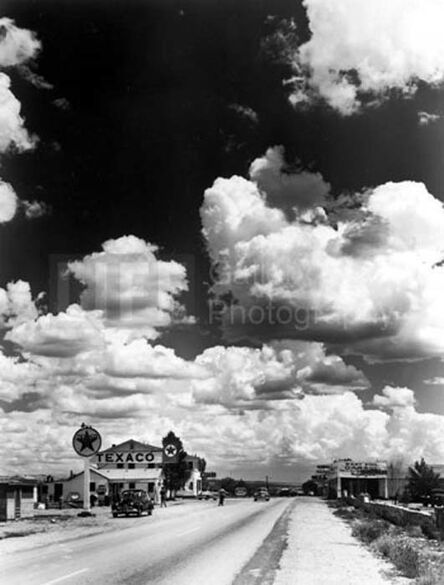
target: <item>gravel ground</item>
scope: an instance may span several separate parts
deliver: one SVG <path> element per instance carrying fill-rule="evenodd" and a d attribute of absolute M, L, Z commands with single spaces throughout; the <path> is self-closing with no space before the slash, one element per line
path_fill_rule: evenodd
<path fill-rule="evenodd" d="M 412 584 L 412 580 L 397 576 L 391 564 L 376 557 L 352 536 L 350 527 L 339 518 L 335 517 L 325 503 L 317 499 L 304 498 L 304 505 L 297 505 L 294 509 L 289 524 L 287 548 L 284 550 L 276 576 L 274 585 L 400 585 Z"/>

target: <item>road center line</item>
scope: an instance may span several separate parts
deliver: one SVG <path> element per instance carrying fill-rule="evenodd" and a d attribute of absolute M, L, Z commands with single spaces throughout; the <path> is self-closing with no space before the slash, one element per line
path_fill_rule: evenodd
<path fill-rule="evenodd" d="M 54 584 L 70 578 L 74 576 L 78 575 L 87 571 L 89 571 L 89 568 L 85 568 L 80 570 L 66 575 L 52 580 L 45 583 L 42 585 L 52 585 Z"/>

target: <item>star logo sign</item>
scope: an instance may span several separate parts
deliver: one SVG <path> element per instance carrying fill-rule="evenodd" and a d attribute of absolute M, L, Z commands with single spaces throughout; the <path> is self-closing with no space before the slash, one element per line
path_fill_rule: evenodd
<path fill-rule="evenodd" d="M 77 454 L 84 457 L 88 457 L 96 453 L 100 449 L 101 445 L 101 438 L 99 434 L 95 429 L 89 427 L 80 429 L 76 432 L 73 438 L 73 447 Z"/>
<path fill-rule="evenodd" d="M 91 433 L 87 430 L 86 430 L 83 435 L 78 436 L 77 438 L 77 442 L 81 444 L 80 451 L 81 452 L 85 451 L 85 448 L 89 450 L 94 451 L 94 443 L 97 439 L 97 435 L 95 433 Z"/>
<path fill-rule="evenodd" d="M 170 458 L 174 457 L 177 453 L 177 447 L 173 444 L 169 444 L 165 446 L 164 451 L 166 456 Z"/>

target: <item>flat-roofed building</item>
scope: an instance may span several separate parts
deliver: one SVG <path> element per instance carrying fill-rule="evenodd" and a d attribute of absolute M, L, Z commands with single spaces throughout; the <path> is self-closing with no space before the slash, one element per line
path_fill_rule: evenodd
<path fill-rule="evenodd" d="M 354 461 L 350 459 L 335 459 L 331 465 L 328 475 L 328 479 L 329 497 L 357 496 L 363 493 L 369 494 L 373 498 L 389 498 L 387 466 L 387 462 L 382 460 L 368 461 Z"/>

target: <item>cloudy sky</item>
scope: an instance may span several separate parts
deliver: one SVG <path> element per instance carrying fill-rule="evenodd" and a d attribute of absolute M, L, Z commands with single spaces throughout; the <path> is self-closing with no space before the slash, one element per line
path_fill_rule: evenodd
<path fill-rule="evenodd" d="M 1 473 L 62 473 L 81 466 L 71 447 L 72 433 L 85 421 L 101 431 L 105 446 L 131 437 L 157 444 L 170 428 L 180 435 L 188 451 L 205 455 L 210 469 L 245 477 L 302 480 L 316 464 L 340 457 L 444 461 L 444 164 L 444 38 L 441 31 L 444 9 L 442 0 L 199 0 L 83 0 L 3 0 L 0 17 L 0 371 Z"/>

